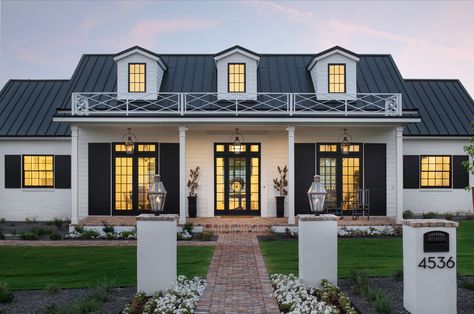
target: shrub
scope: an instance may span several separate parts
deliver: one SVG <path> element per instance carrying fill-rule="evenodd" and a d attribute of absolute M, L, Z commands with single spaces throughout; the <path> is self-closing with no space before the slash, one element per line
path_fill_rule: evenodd
<path fill-rule="evenodd" d="M 394 272 L 393 276 L 395 280 L 400 281 L 404 280 L 403 279 L 403 269 L 398 269 L 398 270 Z"/>
<path fill-rule="evenodd" d="M 102 229 L 104 233 L 112 233 L 114 232 L 114 228 L 113 226 L 108 224 L 107 222 L 103 221 L 102 220 L 103 229 Z"/>
<path fill-rule="evenodd" d="M 5 235 L 3 233 L 1 229 L 0 232 L 0 240 L 4 240 L 5 239 Z"/>
<path fill-rule="evenodd" d="M 60 286 L 55 282 L 47 284 L 45 290 L 50 294 L 58 294 L 61 290 Z"/>
<path fill-rule="evenodd" d="M 450 212 L 444 214 L 444 219 L 449 220 L 453 220 L 454 216 L 454 214 L 452 213 L 448 213 Z"/>
<path fill-rule="evenodd" d="M 410 210 L 406 210 L 404 211 L 403 212 L 403 219 L 413 219 L 414 217 L 414 213 Z"/>
<path fill-rule="evenodd" d="M 435 212 L 429 211 L 431 212 L 423 213 L 422 217 L 424 218 L 422 219 L 432 219 L 436 218 L 437 214 Z"/>
<path fill-rule="evenodd" d="M 6 219 L 4 218 L 0 218 L 0 223 L 2 224 L 6 222 Z"/>
<path fill-rule="evenodd" d="M 59 229 L 61 229 L 63 225 L 67 225 L 68 221 L 69 220 L 57 219 L 59 218 L 55 218 L 52 220 L 46 221 L 46 224 L 49 225 L 54 225 Z"/>
<path fill-rule="evenodd" d="M 74 231 L 78 233 L 82 233 L 80 234 L 84 233 L 85 230 L 83 226 L 81 225 L 75 225 L 74 227 Z"/>
<path fill-rule="evenodd" d="M 8 286 L 5 282 L 0 282 L 0 303 L 8 303 L 12 301 L 14 297 L 13 293 L 10 290 Z"/>
<path fill-rule="evenodd" d="M 51 235 L 53 232 L 53 230 L 49 228 L 32 228 L 31 231 L 33 232 L 35 232 L 39 235 L 37 236 L 42 236 Z"/>
<path fill-rule="evenodd" d="M 187 231 L 188 233 L 192 233 L 193 229 L 193 223 L 186 223 L 183 227 L 183 231 Z"/>
<path fill-rule="evenodd" d="M 61 240 L 62 238 L 62 237 L 59 233 L 55 232 L 49 235 L 49 239 L 54 241 L 57 240 Z"/>
<path fill-rule="evenodd" d="M 197 238 L 202 241 L 211 241 L 214 236 L 215 236 L 214 232 L 210 231 L 211 230 L 207 230 L 197 235 Z"/>
<path fill-rule="evenodd" d="M 352 282 L 351 288 L 354 293 L 360 295 L 365 295 L 367 294 L 368 286 L 368 276 L 366 272 L 365 271 L 357 270 L 353 270 L 353 268 L 350 272 L 350 278 Z"/>
<path fill-rule="evenodd" d="M 30 231 L 25 232 L 20 234 L 21 239 L 24 240 L 38 240 L 39 238 L 38 233 L 35 232 L 30 230 Z"/>
<path fill-rule="evenodd" d="M 387 297 L 383 293 L 379 292 L 378 293 L 376 298 L 374 301 L 374 307 L 377 313 L 380 314 L 391 314 L 392 312 L 391 306 L 389 301 Z"/>
<path fill-rule="evenodd" d="M 460 284 L 458 285 L 462 288 L 467 289 L 473 291 L 474 291 L 474 282 L 466 280 L 467 279 L 462 278 Z"/>
<path fill-rule="evenodd" d="M 84 239 L 94 239 L 98 238 L 100 234 L 96 230 L 92 229 L 86 229 L 88 230 L 83 230 L 85 231 L 81 234 L 81 238 Z"/>
<path fill-rule="evenodd" d="M 34 218 L 26 218 L 25 221 L 26 223 L 31 224 L 35 223 L 36 222 L 36 218 L 32 217 Z"/>

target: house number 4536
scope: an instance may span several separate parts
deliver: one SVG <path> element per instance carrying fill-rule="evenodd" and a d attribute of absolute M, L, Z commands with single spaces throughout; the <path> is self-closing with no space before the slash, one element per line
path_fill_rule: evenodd
<path fill-rule="evenodd" d="M 425 256 L 417 266 L 425 269 L 427 268 L 431 269 L 438 268 L 442 269 L 445 268 L 450 268 L 448 269 L 454 268 L 455 264 L 455 263 L 452 257 L 449 257 L 446 261 L 446 259 L 447 258 L 438 256 L 439 257 L 430 257 L 426 258 Z"/>

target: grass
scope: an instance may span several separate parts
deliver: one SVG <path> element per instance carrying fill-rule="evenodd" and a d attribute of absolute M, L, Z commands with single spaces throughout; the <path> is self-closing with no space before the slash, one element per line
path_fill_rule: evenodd
<path fill-rule="evenodd" d="M 62 288 L 94 287 L 99 279 L 106 278 L 114 279 L 116 286 L 136 286 L 136 247 L 26 247 L 0 246 L 0 277 L 2 281 L 6 282 L 11 289 L 44 289 L 49 285 L 53 283 Z M 206 276 L 208 268 L 214 249 L 211 245 L 202 247 L 178 247 L 178 273 L 189 277 L 198 276 Z"/>
<path fill-rule="evenodd" d="M 403 267 L 402 250 L 402 238 L 366 238 L 362 239 L 339 239 L 338 244 L 338 273 L 340 277 L 348 277 L 351 269 L 365 270 L 369 276 L 392 276 L 395 272 Z M 298 246 L 297 241 L 289 240 L 282 241 L 262 241 L 260 245 L 268 268 L 270 273 L 298 274 Z M 457 231 L 457 271 L 463 275 L 474 275 L 474 221 L 462 221 Z"/>

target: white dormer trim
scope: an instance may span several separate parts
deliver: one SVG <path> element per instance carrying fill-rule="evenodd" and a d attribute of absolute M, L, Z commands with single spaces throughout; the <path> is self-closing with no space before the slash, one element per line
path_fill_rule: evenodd
<path fill-rule="evenodd" d="M 258 64 L 260 59 L 260 57 L 250 53 L 246 51 L 239 48 L 235 48 L 233 49 L 228 51 L 222 54 L 220 54 L 214 57 L 215 62 L 219 61 L 220 60 L 236 53 L 243 55 L 256 61 L 258 66 Z"/>
<path fill-rule="evenodd" d="M 121 54 L 114 57 L 114 61 L 118 61 L 131 55 L 136 53 L 144 56 L 157 62 L 163 70 L 167 70 L 167 68 L 163 61 L 157 56 L 149 53 L 143 50 L 138 48 L 134 48 Z"/>
<path fill-rule="evenodd" d="M 338 48 L 335 49 L 330 51 L 324 54 L 314 57 L 310 64 L 309 64 L 307 68 L 309 72 L 315 66 L 317 62 L 318 61 L 324 59 L 330 56 L 335 54 L 339 54 L 345 57 L 355 61 L 355 62 L 359 62 L 360 58 L 359 58 L 340 49 L 336 49 Z"/>

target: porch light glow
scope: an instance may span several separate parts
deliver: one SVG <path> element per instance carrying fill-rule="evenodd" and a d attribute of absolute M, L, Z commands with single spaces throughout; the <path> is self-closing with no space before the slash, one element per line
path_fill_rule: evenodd
<path fill-rule="evenodd" d="M 344 133 L 343 134 L 339 136 L 339 140 L 341 148 L 341 152 L 343 155 L 347 155 L 349 153 L 351 144 L 352 142 L 352 137 L 347 133 L 347 129 L 343 129 L 344 131 Z"/>
<path fill-rule="evenodd" d="M 231 138 L 231 142 L 233 138 L 233 140 L 232 149 L 235 155 L 236 154 L 240 154 L 241 152 L 242 146 L 244 142 L 244 138 L 243 135 L 239 134 L 239 128 L 237 128 L 235 129 L 235 133 Z"/>
<path fill-rule="evenodd" d="M 126 134 L 122 137 L 122 141 L 124 144 L 126 151 L 127 154 L 132 155 L 134 152 L 134 148 L 136 140 L 137 142 L 137 137 L 132 133 L 131 132 L 131 128 L 128 128 L 128 133 Z"/>
<path fill-rule="evenodd" d="M 160 175 L 154 175 L 154 179 L 152 184 L 150 185 L 148 193 L 149 198 L 150 202 L 151 211 L 155 213 L 157 216 L 162 212 L 164 211 L 164 206 L 166 198 L 167 192 L 161 180 Z"/>
<path fill-rule="evenodd" d="M 325 189 L 323 184 L 320 181 L 320 176 L 315 174 L 314 179 L 307 193 L 311 211 L 316 215 L 318 216 L 322 212 L 324 208 L 325 198 L 327 193 Z"/>

